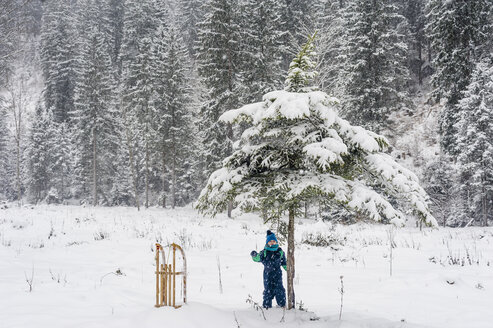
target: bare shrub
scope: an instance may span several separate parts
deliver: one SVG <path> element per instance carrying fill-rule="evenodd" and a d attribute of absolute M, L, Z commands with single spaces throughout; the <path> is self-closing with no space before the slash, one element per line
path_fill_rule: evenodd
<path fill-rule="evenodd" d="M 304 233 L 302 237 L 302 243 L 312 246 L 321 247 L 333 247 L 336 245 L 343 245 L 344 242 L 336 235 L 332 233 L 327 233 L 317 232 L 315 233 Z"/>
<path fill-rule="evenodd" d="M 102 230 L 100 230 L 94 233 L 94 240 L 98 241 L 101 240 L 107 239 L 109 238 L 109 234 L 106 232 Z"/>
<path fill-rule="evenodd" d="M 55 281 L 57 283 L 61 283 L 63 282 L 64 286 L 67 282 L 66 275 L 67 274 L 63 275 L 63 279 L 61 273 L 54 273 L 50 267 L 49 272 L 53 281 Z"/>
<path fill-rule="evenodd" d="M 25 271 L 24 271 L 26 283 L 28 284 L 29 288 L 29 292 L 32 292 L 33 288 L 34 274 L 34 266 L 33 264 L 32 269 L 31 275 L 29 278 L 27 275 Z"/>

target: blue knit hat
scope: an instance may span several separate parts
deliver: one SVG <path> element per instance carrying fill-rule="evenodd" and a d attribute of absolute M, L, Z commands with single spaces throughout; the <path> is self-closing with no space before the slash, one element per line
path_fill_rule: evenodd
<path fill-rule="evenodd" d="M 277 244 L 278 242 L 278 241 L 274 233 L 269 230 L 267 230 L 266 245 L 269 241 L 274 240 L 275 240 Z"/>

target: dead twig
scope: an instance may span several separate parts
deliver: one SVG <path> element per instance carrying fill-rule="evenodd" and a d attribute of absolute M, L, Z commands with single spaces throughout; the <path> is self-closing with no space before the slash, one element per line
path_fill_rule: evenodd
<path fill-rule="evenodd" d="M 32 267 L 32 271 L 31 276 L 32 277 L 28 278 L 26 273 L 24 270 L 25 275 L 25 279 L 29 287 L 29 292 L 32 292 L 33 288 L 34 271 L 34 264 Z"/>
<path fill-rule="evenodd" d="M 341 288 L 340 286 L 339 290 L 341 297 L 341 303 L 340 308 L 339 319 L 340 321 L 342 317 L 343 305 L 343 296 L 345 291 L 344 290 L 343 277 L 342 275 L 340 276 Z"/>
<path fill-rule="evenodd" d="M 246 302 L 247 303 L 251 304 L 253 308 L 257 311 L 261 311 L 262 316 L 265 321 L 266 319 L 265 314 L 263 308 L 258 303 L 254 301 L 251 295 L 248 295 Z"/>
<path fill-rule="evenodd" d="M 110 272 L 102 276 L 100 280 L 100 286 L 102 286 L 103 279 L 107 276 L 110 275 L 114 275 L 119 276 L 126 275 L 119 269 L 118 269 L 114 272 Z"/>

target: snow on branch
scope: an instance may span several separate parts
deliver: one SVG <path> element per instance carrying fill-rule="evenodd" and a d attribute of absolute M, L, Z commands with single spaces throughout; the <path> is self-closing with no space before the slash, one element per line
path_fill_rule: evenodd
<path fill-rule="evenodd" d="M 434 217 L 431 215 L 427 204 L 428 196 L 423 188 L 419 185 L 419 181 L 416 175 L 412 172 L 396 162 L 390 155 L 382 153 L 375 153 L 373 154 L 368 154 L 365 158 L 365 160 L 368 164 L 368 169 L 374 172 L 380 178 L 380 182 L 386 186 L 387 190 L 391 190 L 395 196 L 400 198 L 404 197 L 408 199 L 408 201 L 413 209 L 422 216 L 424 221 L 430 225 L 436 226 L 438 225 Z"/>
<path fill-rule="evenodd" d="M 291 92 L 282 90 L 268 93 L 263 97 L 263 102 L 247 105 L 223 114 L 219 120 L 232 123 L 244 120 L 252 124 L 243 133 L 234 153 L 223 161 L 223 167 L 212 174 L 206 187 L 201 194 L 198 207 L 204 212 L 214 214 L 224 209 L 229 201 L 233 201 L 238 210 L 257 210 L 273 204 L 299 204 L 312 196 L 336 202 L 375 221 L 383 221 L 401 225 L 406 221 L 402 209 L 410 209 L 423 222 L 429 225 L 436 225 L 436 221 L 429 212 L 426 193 L 419 183 L 415 174 L 400 165 L 390 156 L 383 152 L 389 143 L 385 137 L 351 124 L 338 116 L 336 108 L 338 101 L 321 91 L 303 92 Z M 398 200 L 398 207 L 393 203 Z"/>

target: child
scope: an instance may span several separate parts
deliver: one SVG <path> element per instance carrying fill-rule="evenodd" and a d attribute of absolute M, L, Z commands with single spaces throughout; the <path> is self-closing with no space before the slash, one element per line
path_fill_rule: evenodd
<path fill-rule="evenodd" d="M 279 246 L 275 234 L 268 230 L 267 233 L 266 244 L 263 250 L 259 253 L 252 251 L 251 254 L 253 261 L 260 262 L 264 265 L 264 271 L 263 276 L 264 282 L 263 303 L 263 307 L 267 309 L 272 307 L 272 300 L 275 296 L 278 306 L 284 307 L 286 302 L 285 291 L 282 281 L 282 276 L 281 265 L 286 271 L 286 258 L 284 252 Z"/>

